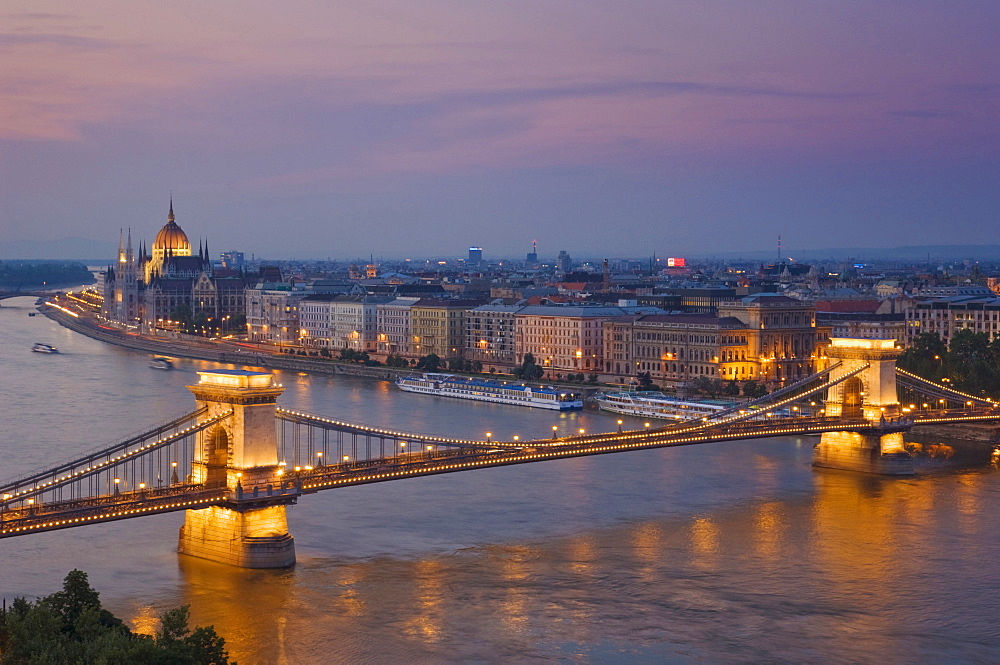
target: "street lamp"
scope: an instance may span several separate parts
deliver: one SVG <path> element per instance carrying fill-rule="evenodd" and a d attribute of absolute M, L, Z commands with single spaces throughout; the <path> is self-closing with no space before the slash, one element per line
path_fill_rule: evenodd
<path fill-rule="evenodd" d="M 622 418 L 617 420 L 618 429 L 618 433 L 622 433 L 622 428 L 623 422 Z"/>
<path fill-rule="evenodd" d="M 552 427 L 553 435 L 553 439 L 559 438 L 557 436 L 558 427 L 557 425 L 553 425 Z"/>
<path fill-rule="evenodd" d="M 492 434 L 493 433 L 488 431 L 485 434 L 488 444 L 491 440 Z"/>

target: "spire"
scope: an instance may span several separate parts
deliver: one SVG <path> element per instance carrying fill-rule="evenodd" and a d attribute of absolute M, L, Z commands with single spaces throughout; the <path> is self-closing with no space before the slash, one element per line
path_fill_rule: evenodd
<path fill-rule="evenodd" d="M 168 222 L 174 222 L 175 218 L 173 209 L 172 204 L 172 192 L 171 190 L 170 196 L 170 200 L 168 216 Z"/>

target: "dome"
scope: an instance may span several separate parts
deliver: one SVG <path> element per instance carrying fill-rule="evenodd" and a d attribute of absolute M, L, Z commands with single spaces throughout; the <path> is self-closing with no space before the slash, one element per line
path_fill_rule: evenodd
<path fill-rule="evenodd" d="M 156 236 L 152 248 L 154 252 L 157 250 L 165 251 L 170 250 L 173 254 L 190 255 L 191 247 L 189 240 L 183 230 L 176 224 L 172 207 L 172 200 L 171 200 L 167 224 L 163 226 Z"/>
<path fill-rule="evenodd" d="M 178 250 L 185 251 L 190 251 L 191 247 L 188 238 L 182 229 L 171 219 L 167 224 L 163 226 L 156 236 L 153 245 L 153 249 L 170 250 L 176 254 Z"/>

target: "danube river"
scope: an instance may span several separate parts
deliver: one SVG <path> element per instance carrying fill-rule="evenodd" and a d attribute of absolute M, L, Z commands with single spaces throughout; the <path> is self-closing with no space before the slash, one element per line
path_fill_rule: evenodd
<path fill-rule="evenodd" d="M 332 663 L 983 663 L 1000 662 L 1000 474 L 992 465 L 956 465 L 909 479 L 891 479 L 811 469 L 812 438 L 791 437 L 607 455 L 391 482 L 308 495 L 288 511 L 299 563 L 290 570 L 249 572 L 175 554 L 180 513 L 1 540 L 0 595 L 33 597 L 53 592 L 71 568 L 86 570 L 108 608 L 145 631 L 162 610 L 189 603 L 195 624 L 214 624 L 241 665 Z M 192 410 L 194 400 L 186 388 L 209 363 L 179 360 L 174 372 L 152 370 L 147 355 L 108 346 L 65 330 L 42 316 L 30 317 L 31 299 L 4 300 L 0 309 L 1 476 L 5 479 L 113 442 L 151 425 Z M 419 432 L 474 437 L 490 430 L 497 439 L 550 436 L 553 424 L 563 433 L 614 429 L 615 417 L 589 411 L 570 415 L 401 393 L 387 382 L 343 377 L 314 377 L 282 373 L 282 406 L 351 421 Z M 57 345 L 60 356 L 30 353 L 34 341 Z"/>

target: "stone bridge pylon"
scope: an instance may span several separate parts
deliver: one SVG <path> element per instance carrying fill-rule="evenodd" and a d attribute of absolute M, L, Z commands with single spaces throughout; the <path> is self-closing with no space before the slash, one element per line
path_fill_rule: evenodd
<path fill-rule="evenodd" d="M 913 475 L 912 457 L 904 449 L 903 434 L 909 427 L 909 422 L 900 418 L 901 412 L 897 394 L 895 362 L 903 353 L 893 339 L 872 339 L 832 338 L 828 353 L 831 360 L 840 363 L 830 374 L 831 381 L 857 371 L 854 376 L 830 387 L 825 402 L 825 416 L 847 419 L 863 418 L 880 425 L 878 430 L 864 433 L 845 431 L 823 433 L 814 450 L 814 466 L 889 475 Z"/>
<path fill-rule="evenodd" d="M 192 482 L 218 488 L 233 497 L 232 501 L 198 510 L 188 510 L 179 537 L 178 552 L 244 568 L 276 568 L 289 566 L 295 563 L 294 541 L 288 530 L 285 505 L 294 502 L 296 495 L 274 494 L 270 483 L 280 475 L 279 454 L 275 423 L 276 399 L 285 389 L 274 383 L 272 373 L 242 370 L 199 371 L 200 382 L 187 388 L 194 394 L 199 408 L 207 407 L 206 419 L 232 411 L 232 415 L 198 435 L 192 466 Z"/>

